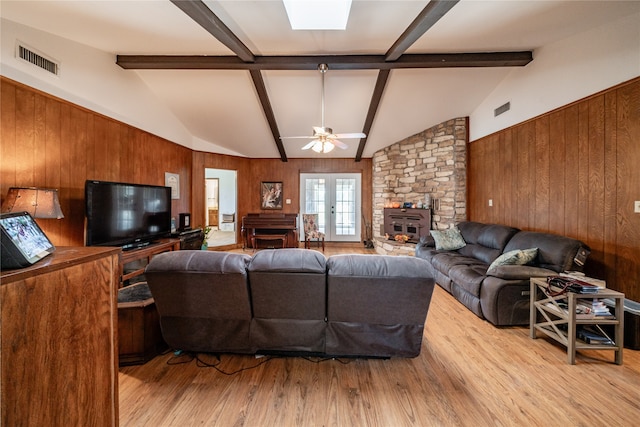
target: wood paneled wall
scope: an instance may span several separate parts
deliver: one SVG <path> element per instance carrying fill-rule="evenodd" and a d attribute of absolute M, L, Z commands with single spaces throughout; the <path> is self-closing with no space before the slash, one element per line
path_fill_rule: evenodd
<path fill-rule="evenodd" d="M 84 246 L 84 184 L 86 179 L 116 181 L 157 185 L 164 185 L 165 172 L 180 174 L 181 199 L 172 201 L 172 213 L 189 212 L 191 204 L 191 150 L 130 126 L 25 86 L 3 77 L 0 81 L 1 114 L 0 119 L 0 194 L 3 200 L 10 186 L 32 186 L 58 189 L 64 218 L 60 220 L 50 219 L 37 219 L 39 224 L 56 246 Z"/>
<path fill-rule="evenodd" d="M 283 162 L 278 159 L 251 159 L 200 152 L 193 152 L 193 202 L 192 219 L 194 224 L 201 224 L 205 223 L 204 194 L 204 172 L 205 168 L 237 170 L 238 196 L 238 209 L 237 216 L 239 224 L 243 216 L 250 212 L 267 212 L 298 213 L 300 204 L 299 191 L 300 184 L 299 173 L 362 173 L 362 213 L 368 222 L 371 223 L 372 213 L 372 164 L 369 158 L 356 162 L 352 159 L 291 159 L 287 162 Z M 284 204 L 282 211 L 261 210 L 260 186 L 262 181 L 283 181 L 283 200 L 291 198 L 291 205 Z M 237 242 L 241 243 L 239 225 Z"/>
<path fill-rule="evenodd" d="M 640 213 L 634 213 L 634 201 L 640 200 L 640 78 L 639 78 L 518 125 L 472 142 L 469 147 L 468 200 L 468 215 L 470 220 L 505 224 L 527 230 L 550 232 L 580 239 L 592 248 L 585 271 L 588 275 L 606 279 L 608 287 L 624 292 L 629 299 L 640 301 Z M 491 198 L 494 206 L 488 206 Z"/>
<path fill-rule="evenodd" d="M 164 185 L 165 172 L 177 173 L 180 177 L 180 200 L 172 200 L 172 214 L 177 217 L 180 212 L 192 212 L 192 224 L 204 224 L 204 167 L 236 170 L 238 182 L 238 219 L 249 212 L 260 212 L 260 181 L 282 181 L 284 185 L 284 198 L 290 198 L 293 203 L 284 206 L 282 212 L 299 212 L 299 172 L 362 172 L 362 207 L 367 221 L 371 222 L 371 159 L 364 159 L 357 163 L 350 159 L 293 159 L 285 163 L 277 159 L 252 159 L 194 151 L 112 119 L 3 77 L 0 80 L 0 196 L 4 200 L 10 186 L 32 186 L 58 189 L 64 218 L 60 220 L 42 219 L 36 220 L 56 246 L 84 246 L 84 182 L 89 179 L 159 185 Z"/>

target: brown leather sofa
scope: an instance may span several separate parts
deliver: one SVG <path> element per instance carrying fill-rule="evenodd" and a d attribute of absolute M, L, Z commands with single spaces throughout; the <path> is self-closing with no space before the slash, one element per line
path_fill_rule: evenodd
<path fill-rule="evenodd" d="M 360 357 L 416 357 L 420 352 L 424 327 L 434 285 L 426 261 L 413 257 L 398 257 L 378 255 L 336 255 L 326 258 L 321 252 L 302 249 L 262 250 L 253 255 L 208 251 L 179 251 L 163 253 L 154 257 L 147 267 L 145 274 L 159 313 L 163 337 L 170 347 L 186 351 L 220 353 L 305 354 Z"/>
<path fill-rule="evenodd" d="M 456 224 L 466 244 L 457 250 L 436 249 L 434 239 L 430 236 L 423 237 L 417 245 L 415 256 L 428 261 L 429 270 L 435 281 L 475 314 L 497 326 L 524 325 L 529 324 L 530 284 L 530 277 L 545 277 L 567 271 L 581 271 L 590 252 L 589 247 L 577 239 L 546 233 L 525 231 L 499 224 L 484 224 L 470 221 Z M 536 257 L 525 265 L 501 265 L 489 270 L 490 265 L 499 257 L 518 250 L 527 250 L 536 248 Z"/>

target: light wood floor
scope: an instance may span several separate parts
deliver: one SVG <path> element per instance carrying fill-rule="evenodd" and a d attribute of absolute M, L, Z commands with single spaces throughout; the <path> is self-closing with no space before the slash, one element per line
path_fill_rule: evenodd
<path fill-rule="evenodd" d="M 623 366 L 612 364 L 613 352 L 578 352 L 576 365 L 567 365 L 565 349 L 544 338 L 532 340 L 526 327 L 498 328 L 478 318 L 437 285 L 426 322 L 421 354 L 412 359 L 366 360 L 327 360 L 296 358 L 256 358 L 251 356 L 223 355 L 217 367 L 226 372 L 245 370 L 228 376 L 213 368 L 195 362 L 172 364 L 182 360 L 170 353 L 157 357 L 145 365 L 120 368 L 120 426 L 390 426 L 633 426 L 640 422 L 640 351 L 625 349 Z M 329 245 L 325 254 L 362 252 L 372 253 L 354 245 Z M 202 361 L 211 364 L 218 363 L 211 355 L 202 355 Z"/>

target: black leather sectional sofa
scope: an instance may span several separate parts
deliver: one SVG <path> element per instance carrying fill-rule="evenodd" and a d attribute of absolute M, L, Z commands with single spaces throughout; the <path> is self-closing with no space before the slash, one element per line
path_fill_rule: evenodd
<path fill-rule="evenodd" d="M 302 249 L 261 250 L 252 256 L 246 254 L 208 251 L 178 251 L 159 254 L 147 266 L 145 274 L 159 313 L 163 338 L 172 348 L 188 351 L 218 353 L 273 353 L 363 357 L 415 357 L 420 353 L 424 327 L 434 286 L 427 262 L 418 258 L 377 255 L 336 255 L 326 258 L 321 252 Z"/>
<path fill-rule="evenodd" d="M 529 323 L 530 285 L 529 278 L 534 277 L 545 277 L 567 271 L 581 271 L 590 252 L 588 246 L 576 239 L 547 233 L 524 231 L 515 228 L 497 224 L 484 224 L 476 222 L 462 222 L 456 225 L 464 241 L 464 246 L 454 250 L 437 249 L 435 239 L 431 236 L 423 237 L 417 245 L 415 256 L 428 261 L 430 273 L 438 284 L 478 316 L 487 320 L 497 326 L 524 325 Z M 523 257 L 517 256 L 534 249 L 534 256 L 522 266 Z"/>

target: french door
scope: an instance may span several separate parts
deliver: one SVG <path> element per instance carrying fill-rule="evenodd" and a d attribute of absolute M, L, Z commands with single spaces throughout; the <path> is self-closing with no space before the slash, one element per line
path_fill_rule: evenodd
<path fill-rule="evenodd" d="M 359 242 L 361 238 L 361 174 L 357 173 L 327 174 L 320 174 L 300 173 L 300 199 L 301 203 L 300 210 L 301 214 L 308 213 L 318 213 L 318 225 L 321 232 L 325 233 L 325 241 L 350 242 Z M 304 240 L 304 234 L 302 229 L 299 236 Z M 303 228 L 301 215 L 300 220 L 300 227 Z"/>

